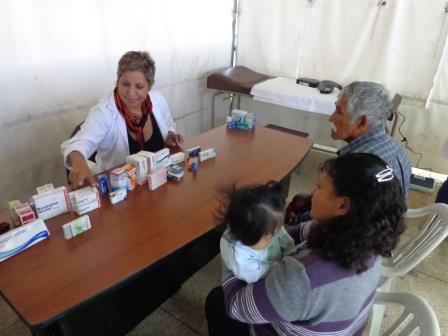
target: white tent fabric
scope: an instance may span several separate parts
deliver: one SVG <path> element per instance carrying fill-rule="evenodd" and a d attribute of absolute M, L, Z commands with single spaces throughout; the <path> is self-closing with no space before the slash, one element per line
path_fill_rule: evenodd
<path fill-rule="evenodd" d="M 433 86 L 430 93 L 427 104 L 427 108 L 430 109 L 436 104 L 443 104 L 448 105 L 448 36 L 447 36 L 444 47 L 443 52 L 439 66 L 436 74 L 434 79 Z M 448 31 L 448 17 L 446 20 L 446 28 Z"/>
<path fill-rule="evenodd" d="M 237 64 L 247 66 L 257 71 L 271 75 L 295 78 L 296 76 L 299 52 L 301 50 L 303 33 L 302 29 L 308 10 L 306 6 L 307 1 L 287 0 L 278 1 L 260 0 L 240 0 L 238 36 Z"/>
<path fill-rule="evenodd" d="M 180 132 L 189 137 L 206 129 L 210 122 L 210 109 L 211 93 L 205 87 L 206 71 L 230 65 L 233 0 L 193 0 L 188 2 L 180 0 L 135 0 L 131 1 L 107 0 L 31 0 L 5 0 L 0 3 L 0 99 L 0 141 L 1 145 L 0 166 L 0 208 L 4 208 L 7 201 L 17 198 L 24 200 L 35 192 L 35 187 L 52 181 L 55 185 L 65 184 L 65 174 L 59 147 L 60 143 L 68 137 L 76 124 L 83 120 L 91 106 L 113 90 L 116 79 L 116 65 L 121 55 L 128 50 L 149 50 L 156 62 L 156 89 L 160 90 L 167 100 Z"/>
<path fill-rule="evenodd" d="M 354 0 L 334 1 L 330 0 L 298 1 L 241 0 L 241 9 L 238 43 L 238 64 L 247 66 L 267 74 L 294 78 L 298 76 L 315 78 L 320 80 L 331 79 L 344 84 L 361 79 L 383 83 L 390 90 L 404 95 L 423 99 L 427 99 L 440 60 L 439 33 L 446 16 L 444 9 L 446 0 L 423 1 L 415 0 L 403 0 L 387 1 L 387 5 L 378 7 L 376 0 Z"/>

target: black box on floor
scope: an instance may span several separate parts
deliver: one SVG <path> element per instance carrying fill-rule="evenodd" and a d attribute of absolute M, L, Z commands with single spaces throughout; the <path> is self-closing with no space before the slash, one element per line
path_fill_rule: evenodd
<path fill-rule="evenodd" d="M 434 191 L 435 183 L 434 179 L 429 177 L 420 176 L 415 174 L 411 174 L 411 179 L 410 185 L 411 189 L 429 193 L 433 191 Z"/>

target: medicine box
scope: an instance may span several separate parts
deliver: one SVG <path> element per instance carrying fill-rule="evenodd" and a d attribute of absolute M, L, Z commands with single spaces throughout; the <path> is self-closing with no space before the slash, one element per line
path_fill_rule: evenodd
<path fill-rule="evenodd" d="M 44 193 L 47 191 L 45 187 L 43 186 L 39 186 L 37 187 L 36 188 L 37 194 Z"/>
<path fill-rule="evenodd" d="M 99 194 L 97 188 L 91 187 L 86 187 L 79 189 L 69 193 L 69 196 L 72 209 L 78 214 L 81 215 L 98 208 L 101 206 Z"/>
<path fill-rule="evenodd" d="M 185 160 L 185 154 L 183 152 L 180 152 L 170 155 L 172 161 L 172 165 L 175 165 L 183 163 Z"/>
<path fill-rule="evenodd" d="M 156 167 L 162 167 L 167 168 L 172 165 L 172 160 L 170 156 L 169 149 L 167 148 L 165 148 L 157 152 L 156 153 Z"/>
<path fill-rule="evenodd" d="M 98 186 L 100 194 L 103 195 L 107 195 L 109 192 L 110 187 L 109 186 L 109 179 L 107 174 L 102 173 L 97 175 Z"/>
<path fill-rule="evenodd" d="M 168 178 L 175 181 L 179 181 L 183 178 L 184 174 L 184 173 L 183 169 L 179 166 L 176 165 L 171 167 L 167 170 L 167 178 Z"/>
<path fill-rule="evenodd" d="M 209 148 L 209 149 L 199 152 L 199 161 L 202 162 L 209 159 L 217 157 L 216 156 L 216 149 L 214 148 Z"/>
<path fill-rule="evenodd" d="M 36 187 L 36 190 L 38 194 L 40 193 L 44 193 L 49 191 L 53 191 L 54 189 L 54 185 L 51 183 L 47 183 L 49 184 L 44 184 L 46 185 Z"/>
<path fill-rule="evenodd" d="M 65 240 L 66 239 L 70 239 L 86 231 L 91 228 L 91 224 L 88 215 L 84 215 L 70 222 L 65 224 L 62 226 Z"/>
<path fill-rule="evenodd" d="M 148 185 L 150 190 L 154 190 L 160 186 L 167 182 L 167 171 L 164 167 L 160 167 L 155 170 L 149 174 L 148 179 Z"/>
<path fill-rule="evenodd" d="M 126 187 L 128 191 L 134 190 L 137 184 L 136 169 L 132 164 L 129 163 L 123 166 L 124 171 L 125 169 L 127 180 L 127 187 Z"/>
<path fill-rule="evenodd" d="M 228 128 L 234 128 L 232 127 L 231 127 L 230 123 L 235 123 L 236 127 L 236 128 L 240 129 L 247 130 L 255 128 L 256 120 L 256 114 L 254 113 L 235 109 L 231 111 L 231 116 L 229 121 L 229 119 L 227 120 Z"/>
<path fill-rule="evenodd" d="M 141 155 L 135 154 L 126 157 L 126 162 L 132 164 L 136 169 L 137 184 L 142 185 L 146 182 L 149 171 L 148 165 L 148 161 L 146 157 Z"/>
<path fill-rule="evenodd" d="M 14 207 L 21 204 L 22 203 L 18 200 L 13 200 L 9 202 L 8 201 L 9 212 L 13 228 L 18 226 L 21 225 L 21 224 L 18 217 L 16 212 L 14 211 Z"/>
<path fill-rule="evenodd" d="M 166 168 L 172 165 L 172 160 L 169 153 L 169 149 L 167 148 L 163 148 L 163 149 L 157 152 L 153 153 L 154 152 L 142 151 L 138 152 L 137 155 L 140 155 L 146 157 L 148 161 L 149 172 L 150 172 L 158 168 L 158 167 L 162 167 Z"/>
<path fill-rule="evenodd" d="M 146 158 L 147 160 L 148 174 L 153 170 L 156 168 L 156 153 L 151 152 L 147 151 L 140 151 L 136 154 L 138 155 Z"/>
<path fill-rule="evenodd" d="M 109 192 L 109 197 L 111 204 L 115 204 L 124 200 L 127 196 L 127 191 L 125 188 L 121 188 L 117 190 L 110 193 Z"/>
<path fill-rule="evenodd" d="M 61 214 L 66 212 L 70 210 L 70 204 L 66 188 L 62 186 L 51 191 L 49 191 L 32 196 L 32 199 L 35 205 L 36 212 L 38 217 L 45 220 Z"/>
<path fill-rule="evenodd" d="M 35 214 L 28 202 L 24 202 L 14 206 L 13 210 L 14 216 L 16 219 L 17 217 L 17 222 L 16 226 L 18 226 L 26 224 L 35 220 L 36 218 Z"/>
<path fill-rule="evenodd" d="M 121 188 L 127 188 L 127 174 L 123 168 L 119 167 L 114 169 L 109 173 L 109 177 L 111 189 L 112 192 Z"/>
<path fill-rule="evenodd" d="M 0 235 L 0 262 L 12 256 L 49 237 L 50 233 L 43 220 L 41 219 L 37 219 L 27 224 L 19 227 Z"/>
<path fill-rule="evenodd" d="M 193 147 L 186 150 L 185 155 L 187 158 L 191 158 L 196 157 L 198 156 L 200 151 L 201 151 L 201 147 L 199 146 L 195 146 L 197 147 Z"/>

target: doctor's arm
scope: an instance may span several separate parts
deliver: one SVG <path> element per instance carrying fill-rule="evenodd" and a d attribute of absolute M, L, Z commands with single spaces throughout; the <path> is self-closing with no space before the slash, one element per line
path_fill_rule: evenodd
<path fill-rule="evenodd" d="M 75 189 L 79 188 L 86 185 L 91 186 L 98 186 L 97 182 L 93 176 L 87 163 L 87 158 L 97 150 L 98 143 L 105 137 L 107 130 L 113 127 L 109 113 L 100 109 L 95 108 L 90 111 L 88 116 L 76 134 L 69 139 L 62 143 L 61 148 L 64 158 L 66 168 L 69 170 L 69 184 Z"/>
<path fill-rule="evenodd" d="M 184 140 L 182 135 L 176 132 L 176 125 L 174 121 L 169 108 L 165 99 L 159 94 L 157 94 L 158 100 L 158 107 L 160 110 L 163 117 L 164 123 L 168 131 L 165 139 L 165 143 L 167 147 L 175 147 L 183 143 Z"/>
<path fill-rule="evenodd" d="M 75 150 L 70 153 L 67 157 L 67 164 L 71 167 L 69 173 L 69 182 L 72 187 L 76 189 L 86 185 L 94 187 L 98 186 L 97 182 L 93 176 L 87 164 L 86 160 L 84 156 L 81 152 Z"/>

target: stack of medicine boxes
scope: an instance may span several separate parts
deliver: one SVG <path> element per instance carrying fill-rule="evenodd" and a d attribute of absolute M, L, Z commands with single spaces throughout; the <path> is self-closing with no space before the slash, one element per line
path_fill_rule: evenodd
<path fill-rule="evenodd" d="M 173 161 L 169 153 L 169 148 L 165 148 L 157 152 L 141 151 L 135 154 L 127 156 L 126 162 L 134 165 L 136 169 L 137 182 L 140 186 L 147 181 L 149 181 L 149 186 L 150 190 L 153 190 L 166 182 L 166 169 L 172 165 Z"/>
<path fill-rule="evenodd" d="M 79 189 L 69 193 L 70 202 L 73 210 L 79 215 L 82 215 L 88 212 L 100 207 L 100 199 L 98 189 L 93 187 L 86 187 Z"/>

